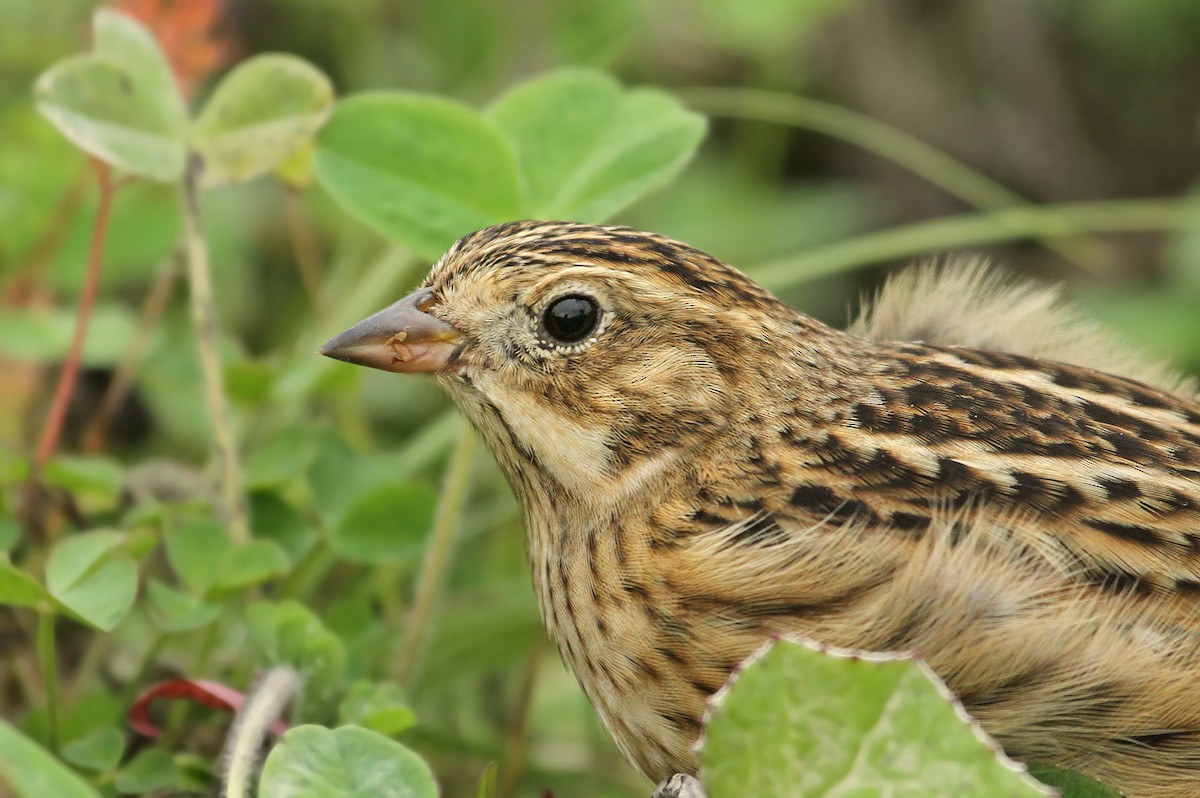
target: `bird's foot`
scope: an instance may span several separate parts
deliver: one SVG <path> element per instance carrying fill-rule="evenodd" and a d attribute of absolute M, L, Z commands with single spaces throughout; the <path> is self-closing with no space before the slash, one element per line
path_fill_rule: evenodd
<path fill-rule="evenodd" d="M 704 788 L 698 779 L 686 774 L 678 773 L 663 781 L 658 786 L 650 798 L 707 798 Z"/>

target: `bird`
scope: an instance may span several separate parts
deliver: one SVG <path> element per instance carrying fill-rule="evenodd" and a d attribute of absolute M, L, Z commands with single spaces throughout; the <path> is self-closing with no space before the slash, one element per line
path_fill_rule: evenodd
<path fill-rule="evenodd" d="M 321 354 L 389 372 L 430 374 L 484 439 L 523 509 L 528 557 L 542 621 L 619 749 L 651 782 L 701 774 L 696 752 L 708 700 L 763 641 L 787 635 L 864 651 L 916 651 L 1011 758 L 1078 771 L 1137 798 L 1200 796 L 1200 404 L 1195 383 L 1127 347 L 1063 303 L 1057 289 L 1014 281 L 977 259 L 926 263 L 892 278 L 844 331 L 797 312 L 734 267 L 683 242 L 620 226 L 529 220 L 488 227 L 457 240 L 415 291 L 328 341 Z"/>

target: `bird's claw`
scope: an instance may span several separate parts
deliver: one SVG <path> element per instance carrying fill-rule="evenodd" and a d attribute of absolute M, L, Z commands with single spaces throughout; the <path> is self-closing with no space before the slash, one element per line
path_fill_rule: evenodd
<path fill-rule="evenodd" d="M 677 773 L 661 782 L 650 798 L 707 798 L 707 795 L 700 781 L 694 777 L 686 774 Z"/>

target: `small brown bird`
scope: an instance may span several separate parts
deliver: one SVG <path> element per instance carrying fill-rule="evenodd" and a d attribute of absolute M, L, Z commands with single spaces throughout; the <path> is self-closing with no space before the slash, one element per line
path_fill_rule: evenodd
<path fill-rule="evenodd" d="M 919 650 L 984 727 L 1017 759 L 1075 769 L 1140 798 L 1200 796 L 1200 406 L 1193 386 L 1128 354 L 1060 306 L 1051 290 L 1006 286 L 979 266 L 918 270 L 893 281 L 847 333 L 793 311 L 737 270 L 682 243 L 627 228 L 520 221 L 475 232 L 454 244 L 415 293 L 334 338 L 321 351 L 331 357 L 392 371 L 432 373 L 488 443 L 524 509 L 533 579 L 544 622 L 617 744 L 651 780 L 698 771 L 694 752 L 707 700 L 739 662 L 772 634 L 799 634 L 833 645 L 871 650 Z"/>

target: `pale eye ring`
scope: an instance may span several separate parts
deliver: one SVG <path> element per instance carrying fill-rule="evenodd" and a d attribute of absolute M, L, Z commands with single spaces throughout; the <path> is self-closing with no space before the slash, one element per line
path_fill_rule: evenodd
<path fill-rule="evenodd" d="M 600 310 L 595 300 L 582 294 L 570 294 L 556 299 L 547 306 L 542 315 L 542 327 L 549 339 L 556 343 L 567 345 L 577 343 L 592 333 L 597 327 L 600 317 Z"/>

